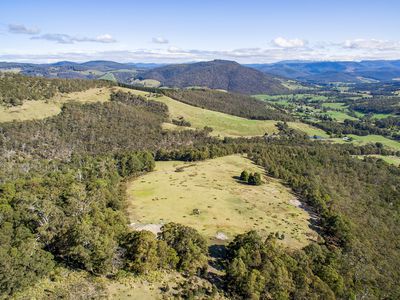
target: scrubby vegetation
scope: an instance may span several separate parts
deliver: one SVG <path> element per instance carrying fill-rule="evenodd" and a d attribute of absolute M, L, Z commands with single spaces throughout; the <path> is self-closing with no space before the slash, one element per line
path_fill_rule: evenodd
<path fill-rule="evenodd" d="M 245 170 L 243 170 L 240 175 L 240 177 L 239 177 L 241 181 L 251 185 L 261 185 L 262 183 L 262 181 L 260 173 L 257 172 L 253 173 L 249 173 Z"/>
<path fill-rule="evenodd" d="M 111 151 L 130 150 L 155 150 L 172 146 L 176 147 L 181 144 L 185 145 L 200 142 L 207 139 L 205 132 L 199 131 L 171 132 L 165 134 L 162 130 L 161 125 L 167 117 L 167 107 L 163 104 L 158 102 L 145 100 L 133 95 L 122 97 L 123 93 L 112 94 L 112 102 L 87 104 L 83 105 L 78 103 L 65 104 L 60 115 L 42 120 L 14 123 L 6 123 L 1 126 L 0 139 L 1 150 L 4 154 L 8 151 L 17 151 L 26 155 L 33 155 L 45 158 L 68 158 L 74 153 L 87 153 L 98 154 Z"/>
<path fill-rule="evenodd" d="M 0 74 L 0 105 L 12 106 L 21 105 L 23 100 L 40 100 L 49 99 L 60 93 L 65 93 L 76 92 L 98 87 L 108 87 L 112 85 L 106 81 L 98 81 L 78 79 L 69 80 L 65 79 L 47 79 L 39 77 L 28 77 L 17 74 Z"/>

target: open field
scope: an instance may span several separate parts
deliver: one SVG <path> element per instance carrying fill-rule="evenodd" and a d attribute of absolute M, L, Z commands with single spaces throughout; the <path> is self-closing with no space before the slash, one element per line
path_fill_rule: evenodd
<path fill-rule="evenodd" d="M 377 143 L 377 142 L 381 143 L 386 147 L 390 148 L 394 150 L 400 151 L 400 142 L 395 141 L 380 135 L 375 135 L 359 136 L 350 134 L 346 136 L 353 138 L 351 142 L 357 146 L 360 145 L 364 145 L 370 143 Z M 351 143 L 347 141 L 344 141 L 340 138 L 334 138 L 330 140 L 336 143 Z"/>
<path fill-rule="evenodd" d="M 304 99 L 324 101 L 328 100 L 328 97 L 324 96 L 325 95 L 307 94 L 294 94 L 274 95 L 261 94 L 257 95 L 254 95 L 254 97 L 260 100 L 269 101 L 289 100 L 287 101 L 296 100 L 304 100 Z"/>
<path fill-rule="evenodd" d="M 36 100 L 24 101 L 22 105 L 8 108 L 0 106 L 0 122 L 21 121 L 36 119 L 42 119 L 56 115 L 61 112 L 61 108 L 64 103 L 71 101 L 76 101 L 84 103 L 109 101 L 111 90 L 112 89 L 103 87 L 104 88 L 95 88 L 84 91 L 65 94 L 60 94 L 51 99 L 45 100 Z"/>
<path fill-rule="evenodd" d="M 113 81 L 113 82 L 117 82 L 117 80 L 114 75 L 113 73 L 109 72 L 107 73 L 106 73 L 98 79 Z"/>
<path fill-rule="evenodd" d="M 12 73 L 17 74 L 21 72 L 21 68 L 2 68 L 1 70 L 0 68 L 0 73 Z"/>
<path fill-rule="evenodd" d="M 266 133 L 272 133 L 277 131 L 276 126 L 275 128 L 276 121 L 270 120 L 251 120 L 223 113 L 200 108 L 186 104 L 165 96 L 157 97 L 151 96 L 146 92 L 135 90 L 131 90 L 132 93 L 138 94 L 154 100 L 164 102 L 168 107 L 171 118 L 175 118 L 182 117 L 191 123 L 192 127 L 200 129 L 204 128 L 206 125 L 213 128 L 212 136 L 229 136 L 233 137 L 238 136 L 252 136 L 263 135 Z M 306 132 L 309 135 L 314 135 L 327 136 L 324 131 L 300 122 L 288 122 L 290 127 Z"/>
<path fill-rule="evenodd" d="M 323 107 L 335 109 L 342 109 L 346 108 L 346 104 L 345 103 L 333 102 L 325 102 L 327 103 L 323 103 L 322 106 Z"/>
<path fill-rule="evenodd" d="M 135 79 L 133 83 L 134 84 L 141 85 L 147 87 L 158 87 L 162 84 L 158 81 L 153 79 L 145 79 L 143 80 Z"/>
<path fill-rule="evenodd" d="M 298 248 L 308 244 L 309 240 L 316 238 L 316 233 L 309 228 L 310 214 L 300 207 L 300 202 L 289 190 L 277 180 L 263 175 L 264 184 L 260 186 L 251 186 L 240 182 L 233 177 L 239 176 L 242 170 L 263 172 L 262 168 L 253 164 L 250 160 L 238 155 L 232 155 L 224 157 L 195 163 L 187 163 L 174 161 L 164 162 L 156 162 L 156 170 L 130 182 L 127 187 L 128 201 L 128 213 L 132 224 L 160 224 L 173 221 L 193 227 L 203 234 L 212 242 L 219 232 L 229 240 L 237 234 L 253 229 L 258 230 L 265 238 L 269 233 L 276 232 L 284 233 L 285 237 L 283 243 L 287 246 Z M 193 214 L 193 209 L 198 209 L 201 213 Z"/>
<path fill-rule="evenodd" d="M 336 111 L 330 110 L 324 113 L 334 119 L 338 122 L 345 122 L 343 121 L 347 119 L 350 120 L 357 120 L 357 118 L 351 116 L 342 111 Z"/>
<path fill-rule="evenodd" d="M 149 274 L 136 276 L 134 275 L 128 275 L 124 278 L 117 280 L 105 280 L 107 299 L 114 300 L 136 300 L 138 299 L 143 300 L 182 299 L 178 295 L 182 284 L 189 279 L 187 279 L 179 273 L 174 271 L 164 272 L 166 271 L 160 271 L 156 272 L 152 272 Z M 211 283 L 205 279 L 196 276 L 196 280 L 189 282 L 191 286 L 195 285 L 205 287 L 211 287 Z M 221 295 L 217 295 L 211 299 L 217 300 L 228 299 Z"/>

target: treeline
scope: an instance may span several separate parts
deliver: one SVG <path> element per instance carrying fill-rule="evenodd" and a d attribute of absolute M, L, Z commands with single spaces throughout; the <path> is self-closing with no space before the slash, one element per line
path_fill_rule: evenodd
<path fill-rule="evenodd" d="M 316 244 L 311 244 L 303 249 L 290 252 L 284 250 L 277 242 L 275 237 L 271 236 L 264 240 L 254 231 L 236 236 L 228 246 L 225 281 L 227 291 L 232 299 L 324 299 L 349 298 L 354 295 L 345 294 L 343 277 L 337 272 L 338 262 L 338 254 L 329 250 L 324 246 Z"/>
<path fill-rule="evenodd" d="M 341 254 L 333 271 L 343 277 L 343 295 L 335 293 L 338 298 L 366 297 L 380 299 L 385 298 L 394 299 L 400 297 L 400 290 L 397 283 L 400 279 L 400 253 L 398 249 L 400 199 L 400 169 L 374 160 L 358 160 L 350 157 L 354 152 L 345 150 L 346 148 L 320 144 L 314 146 L 287 144 L 256 148 L 250 156 L 256 163 L 265 167 L 268 173 L 275 177 L 285 180 L 294 191 L 300 195 L 317 212 L 320 219 L 319 225 L 329 251 L 339 250 Z"/>
<path fill-rule="evenodd" d="M 310 124 L 323 130 L 329 134 L 339 135 L 349 134 L 353 134 L 361 136 L 365 136 L 371 134 L 381 135 L 386 136 L 391 136 L 391 131 L 386 129 L 375 126 L 374 122 L 366 120 L 361 121 L 357 120 L 352 120 L 346 119 L 343 123 L 339 123 L 335 121 L 327 121 L 313 122 L 309 122 Z"/>
<path fill-rule="evenodd" d="M 50 79 L 38 77 L 29 77 L 16 74 L 0 74 L 0 105 L 14 106 L 21 105 L 23 100 L 40 100 L 49 99 L 60 93 L 66 93 L 82 91 L 92 88 L 101 87 L 108 87 L 113 85 L 110 82 L 98 80 L 68 79 Z"/>
<path fill-rule="evenodd" d="M 212 90 L 206 89 L 161 89 L 163 94 L 174 99 L 194 106 L 225 113 L 249 119 L 266 120 L 276 120 L 287 121 L 292 120 L 292 117 L 281 110 L 269 108 L 265 102 L 255 99 L 249 96 Z"/>
<path fill-rule="evenodd" d="M 117 155 L 74 157 L 71 162 L 55 164 L 56 169 L 50 172 L 31 172 L 14 180 L 9 180 L 0 185 L 0 295 L 7 297 L 50 274 L 56 266 L 61 264 L 73 269 L 83 269 L 94 275 L 114 275 L 121 270 L 142 274 L 159 269 L 174 269 L 188 275 L 203 274 L 207 268 L 208 252 L 206 240 L 195 230 L 182 225 L 170 223 L 163 226 L 159 238 L 148 232 L 130 232 L 127 225 L 127 219 L 123 211 L 125 195 L 123 179 L 153 170 L 154 166 L 154 157 L 148 152 L 126 152 Z"/>
<path fill-rule="evenodd" d="M 156 114 L 159 114 L 165 117 L 168 117 L 168 106 L 160 101 L 149 100 L 142 96 L 133 94 L 129 92 L 128 93 L 120 91 L 116 91 L 111 93 L 110 98 L 111 101 L 120 102 L 128 105 L 140 107 L 144 107 L 148 110 Z"/>
<path fill-rule="evenodd" d="M 30 172 L 13 180 L 5 181 L 0 187 L 0 292 L 7 295 L 33 283 L 50 272 L 56 264 L 56 261 L 60 261 L 73 268 L 81 268 L 95 274 L 106 274 L 115 271 L 118 266 L 118 241 L 127 233 L 126 218 L 122 210 L 124 194 L 121 184 L 121 176 L 118 166 L 122 163 L 110 156 L 74 158 L 69 164 L 58 164 L 55 170 L 43 173 L 39 172 Z M 132 174 L 151 170 L 154 166 L 153 157 L 147 153 L 134 153 L 126 155 L 127 160 L 134 159 L 136 163 L 127 173 Z"/>
<path fill-rule="evenodd" d="M 353 110 L 361 112 L 365 114 L 373 113 L 378 114 L 400 114 L 400 97 L 373 97 L 375 98 L 370 98 L 359 100 L 349 106 Z"/>

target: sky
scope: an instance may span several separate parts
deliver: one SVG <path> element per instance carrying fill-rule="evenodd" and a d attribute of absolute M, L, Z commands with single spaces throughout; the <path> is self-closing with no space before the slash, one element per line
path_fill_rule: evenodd
<path fill-rule="evenodd" d="M 112 60 L 122 62 L 146 62 L 161 63 L 184 62 L 220 59 L 234 60 L 243 63 L 268 63 L 286 60 L 353 60 L 400 59 L 400 0 L 394 0 L 245 0 L 241 1 L 235 0 L 153 0 L 149 1 L 121 0 L 52 1 L 46 0 L 0 0 L 0 61 L 9 61 L 45 63 L 67 60 L 80 62 L 91 60 Z"/>

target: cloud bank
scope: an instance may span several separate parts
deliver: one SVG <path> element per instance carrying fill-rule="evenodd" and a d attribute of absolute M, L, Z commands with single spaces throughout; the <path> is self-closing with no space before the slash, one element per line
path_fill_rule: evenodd
<path fill-rule="evenodd" d="M 152 39 L 152 42 L 158 44 L 168 44 L 169 42 L 170 41 L 166 39 L 161 37 L 156 37 Z"/>
<path fill-rule="evenodd" d="M 31 37 L 32 40 L 43 40 L 52 41 L 61 44 L 72 44 L 82 42 L 107 43 L 115 43 L 116 41 L 112 36 L 108 34 L 100 35 L 96 37 L 93 38 L 89 37 L 85 37 L 73 36 L 66 34 L 55 33 L 53 34 L 45 34 L 37 36 Z"/>
<path fill-rule="evenodd" d="M 25 25 L 19 24 L 9 24 L 8 27 L 8 32 L 15 34 L 25 34 L 32 35 L 40 33 L 40 29 L 36 27 L 26 27 Z"/>
<path fill-rule="evenodd" d="M 297 48 L 304 47 L 307 43 L 307 41 L 300 39 L 297 38 L 293 39 L 286 39 L 282 37 L 278 37 L 273 40 L 272 39 L 272 44 L 275 46 L 282 48 Z"/>
<path fill-rule="evenodd" d="M 64 60 L 80 61 L 97 60 L 113 60 L 123 62 L 138 62 L 173 63 L 219 59 L 235 60 L 241 63 L 270 63 L 284 60 L 333 61 L 341 60 L 345 61 L 356 60 L 393 59 L 400 59 L 400 42 L 371 39 L 357 39 L 340 42 L 308 42 L 304 40 L 294 39 L 277 38 L 267 44 L 264 48 L 258 47 L 220 50 L 204 49 L 184 49 L 172 45 L 167 48 L 143 49 L 131 49 L 103 51 L 98 50 L 88 51 L 35 53 L 25 52 L 7 52 L 0 50 L 0 60 L 27 62 L 38 62 L 43 63 Z M 63 44 L 72 44 L 81 42 L 110 43 L 116 42 L 111 35 L 103 35 L 95 38 L 79 37 L 62 34 L 45 34 L 31 37 L 33 39 L 44 39 Z"/>

